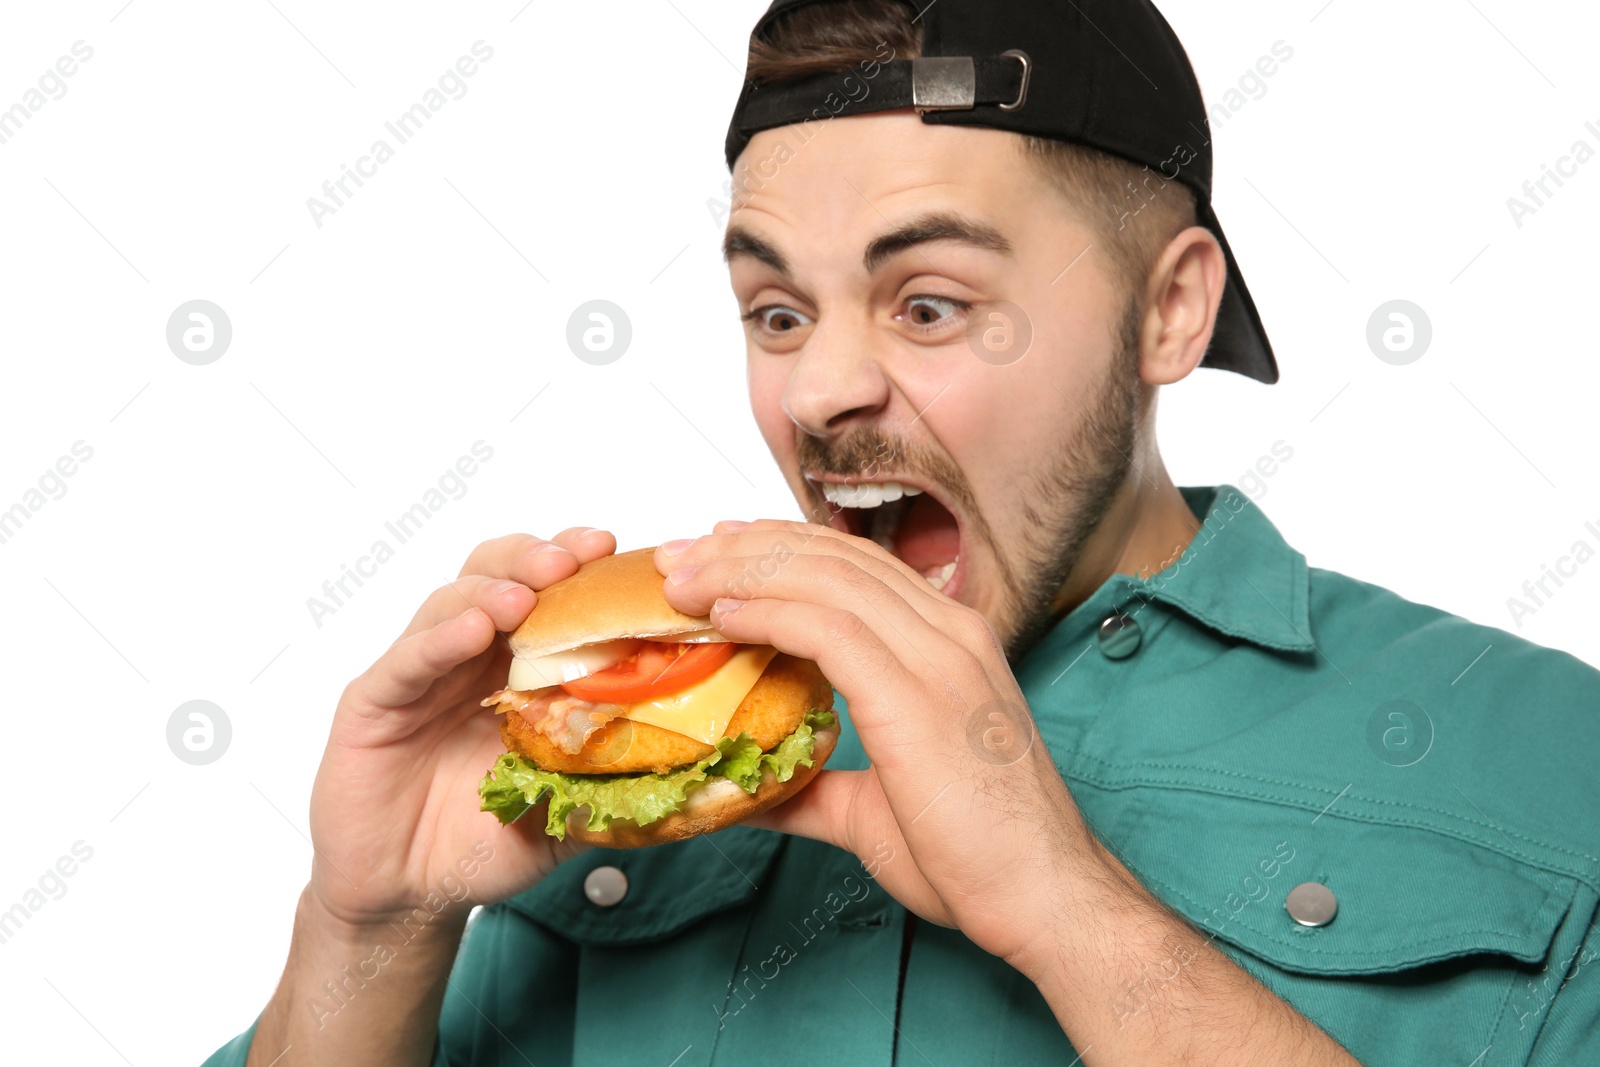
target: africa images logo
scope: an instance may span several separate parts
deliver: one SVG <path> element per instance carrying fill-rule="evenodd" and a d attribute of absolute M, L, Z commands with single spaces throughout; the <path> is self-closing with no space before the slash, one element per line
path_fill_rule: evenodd
<path fill-rule="evenodd" d="M 1587 139 L 1579 138 L 1571 146 L 1568 153 L 1558 157 L 1553 168 L 1548 164 L 1541 162 L 1541 175 L 1524 182 L 1520 190 L 1522 196 L 1509 196 L 1506 203 L 1509 214 L 1517 229 L 1523 228 L 1527 218 L 1538 213 L 1565 185 L 1564 179 L 1577 178 L 1580 168 L 1595 158 L 1596 150 Z M 1589 121 L 1583 129 L 1600 143 L 1600 123 Z"/>
<path fill-rule="evenodd" d="M 381 137 L 373 141 L 366 153 L 356 158 L 354 169 L 342 162 L 340 176 L 323 182 L 322 197 L 307 197 L 306 206 L 316 229 L 322 229 L 326 217 L 336 214 L 366 183 L 362 180 L 376 177 L 380 166 L 394 159 L 397 149 L 415 137 L 449 101 L 462 99 L 468 92 L 467 79 L 478 73 L 481 65 L 494 57 L 494 49 L 481 39 L 471 45 L 472 56 L 463 55 L 436 80 L 436 87 L 431 86 L 423 92 L 420 100 L 383 125 L 395 144 Z"/>
<path fill-rule="evenodd" d="M 1524 581 L 1521 588 L 1522 597 L 1508 596 L 1506 603 L 1509 614 L 1517 629 L 1522 629 L 1524 617 L 1534 614 L 1548 603 L 1564 584 L 1563 578 L 1570 580 L 1579 574 L 1578 568 L 1596 557 L 1597 551 L 1587 538 L 1579 537 L 1570 547 L 1568 552 L 1556 558 L 1554 565 L 1540 563 L 1540 576 Z M 1600 544 L 1600 523 L 1591 521 L 1584 524 L 1584 532 L 1595 539 L 1595 543 Z"/>

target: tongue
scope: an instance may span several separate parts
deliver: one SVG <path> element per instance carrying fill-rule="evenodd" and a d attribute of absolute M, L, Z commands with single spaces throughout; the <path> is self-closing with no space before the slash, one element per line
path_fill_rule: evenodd
<path fill-rule="evenodd" d="M 925 575 L 939 570 L 956 559 L 960 548 L 958 527 L 952 514 L 928 493 L 916 496 L 894 537 L 894 554 L 910 567 Z"/>

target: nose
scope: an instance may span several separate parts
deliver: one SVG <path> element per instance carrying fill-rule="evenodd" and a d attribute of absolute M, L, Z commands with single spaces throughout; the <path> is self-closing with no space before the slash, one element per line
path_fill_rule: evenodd
<path fill-rule="evenodd" d="M 826 328 L 819 324 L 795 358 L 782 395 L 782 409 L 799 428 L 810 435 L 821 437 L 836 435 L 854 421 L 879 415 L 890 399 L 890 384 L 877 360 L 872 356 L 869 338 L 862 332 Z"/>

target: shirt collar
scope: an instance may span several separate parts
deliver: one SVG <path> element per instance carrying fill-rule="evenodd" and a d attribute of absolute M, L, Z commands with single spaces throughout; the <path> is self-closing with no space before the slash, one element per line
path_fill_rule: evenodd
<path fill-rule="evenodd" d="M 1134 595 L 1173 606 L 1212 630 L 1274 650 L 1289 652 L 1314 652 L 1309 613 L 1309 576 L 1304 555 L 1291 547 L 1259 508 L 1233 485 L 1179 488 L 1181 493 L 1202 526 L 1177 560 L 1158 573 L 1142 578 L 1125 576 Z"/>

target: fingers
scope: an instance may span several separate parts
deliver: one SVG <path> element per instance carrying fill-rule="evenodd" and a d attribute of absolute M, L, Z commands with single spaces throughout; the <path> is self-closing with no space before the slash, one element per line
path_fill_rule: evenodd
<path fill-rule="evenodd" d="M 609 532 L 585 527 L 573 527 L 547 540 L 527 534 L 513 534 L 483 542 L 474 549 L 463 566 L 461 575 L 483 575 L 516 581 L 537 591 L 573 574 L 580 564 L 615 551 L 615 539 Z"/>
<path fill-rule="evenodd" d="M 823 769 L 801 791 L 777 806 L 746 821 L 751 826 L 808 838 L 848 849 L 849 814 L 862 780 L 870 772 Z"/>
<path fill-rule="evenodd" d="M 461 614 L 464 610 L 475 607 L 483 610 L 492 621 L 496 630 L 509 631 L 515 629 L 532 611 L 537 596 L 525 585 L 511 580 L 475 575 L 469 575 L 436 589 L 424 602 L 401 636 L 403 640 Z"/>
<path fill-rule="evenodd" d="M 687 542 L 669 542 L 657 548 L 654 563 L 663 574 L 717 560 L 725 561 L 719 575 L 725 584 L 721 595 L 752 596 L 751 589 L 763 589 L 794 559 L 812 557 L 829 557 L 850 562 L 857 571 L 894 590 L 899 599 L 920 611 L 935 610 L 951 602 L 938 595 L 926 579 L 873 541 L 815 525 L 774 520 L 761 520 L 750 524 L 717 523 L 717 532 Z M 725 564 L 732 557 L 746 557 L 736 565 Z M 669 583 L 669 599 L 674 599 Z"/>
<path fill-rule="evenodd" d="M 895 873 L 885 868 L 908 849 L 900 821 L 886 803 L 875 770 L 852 771 L 823 769 L 799 793 L 775 807 L 746 821 L 746 825 L 821 841 L 855 854 L 862 862 L 865 873 L 874 879 Z M 918 885 L 905 887 L 929 892 L 925 879 L 916 873 L 915 865 L 901 864 L 901 878 L 912 877 Z M 918 814 L 911 815 L 911 824 L 917 822 Z"/>
<path fill-rule="evenodd" d="M 400 708 L 420 699 L 440 677 L 488 649 L 496 638 L 496 625 L 483 609 L 475 606 L 398 641 L 352 685 L 363 702 L 379 708 Z"/>
<path fill-rule="evenodd" d="M 931 675 L 939 666 L 925 661 L 913 652 L 909 661 L 902 661 L 860 616 L 844 610 L 820 605 L 759 598 L 747 601 L 719 600 L 710 615 L 713 626 L 735 642 L 770 644 L 783 652 L 816 662 L 835 689 L 845 694 L 905 690 L 923 680 L 912 676 L 908 669 Z M 863 705 L 862 715 L 869 714 Z"/>
<path fill-rule="evenodd" d="M 579 526 L 569 528 L 555 535 L 551 540 L 570 551 L 583 564 L 601 556 L 614 553 L 616 549 L 616 539 L 609 531 Z"/>
<path fill-rule="evenodd" d="M 407 638 L 441 622 L 472 606 L 483 608 L 500 631 L 512 631 L 528 616 L 537 600 L 533 590 L 542 589 L 573 574 L 580 564 L 615 551 L 615 538 L 610 532 L 587 527 L 572 527 L 547 540 L 526 534 L 513 534 L 481 543 L 470 553 L 458 580 L 436 590 L 423 605 L 401 636 Z"/>
<path fill-rule="evenodd" d="M 547 851 L 555 863 L 560 864 L 595 847 L 579 840 L 570 833 L 560 842 L 552 838 L 546 832 L 547 805 L 551 801 L 547 798 L 515 821 L 503 826 L 498 825 L 492 816 L 484 820 L 486 826 L 494 827 L 491 831 L 516 838 L 519 848 L 526 850 L 532 855 L 538 855 Z"/>
<path fill-rule="evenodd" d="M 870 565 L 879 573 L 886 575 L 891 572 L 906 577 L 918 591 L 932 594 L 933 590 L 922 575 L 871 539 L 842 532 L 826 525 L 782 520 L 763 519 L 752 522 L 722 520 L 714 526 L 713 535 L 743 533 L 746 539 L 764 539 L 770 544 L 773 534 L 793 536 L 809 546 L 811 552 L 834 552 L 858 559 L 865 565 Z"/>
<path fill-rule="evenodd" d="M 792 605 L 811 604 L 854 615 L 901 659 L 919 664 L 925 656 L 948 660 L 949 626 L 935 625 L 928 616 L 960 609 L 950 603 L 915 595 L 908 582 L 887 568 L 849 549 L 832 548 L 818 553 L 791 550 L 781 541 L 771 548 L 758 540 L 760 554 L 707 556 L 693 548 L 671 557 L 664 592 L 672 606 L 690 615 L 708 614 L 718 600 L 784 602 Z M 678 566 L 679 556 L 691 561 L 698 556 L 703 563 Z"/>
<path fill-rule="evenodd" d="M 526 619 L 537 600 L 535 591 L 573 574 L 580 564 L 615 551 L 615 539 L 609 532 L 586 527 L 571 527 L 548 541 L 526 534 L 510 535 L 479 544 L 469 557 L 460 578 L 432 592 L 392 648 L 363 677 L 369 685 L 364 697 L 382 706 L 396 706 L 415 700 L 437 677 L 485 650 L 495 631 L 512 631 Z M 489 635 L 479 641 L 481 629 Z"/>

